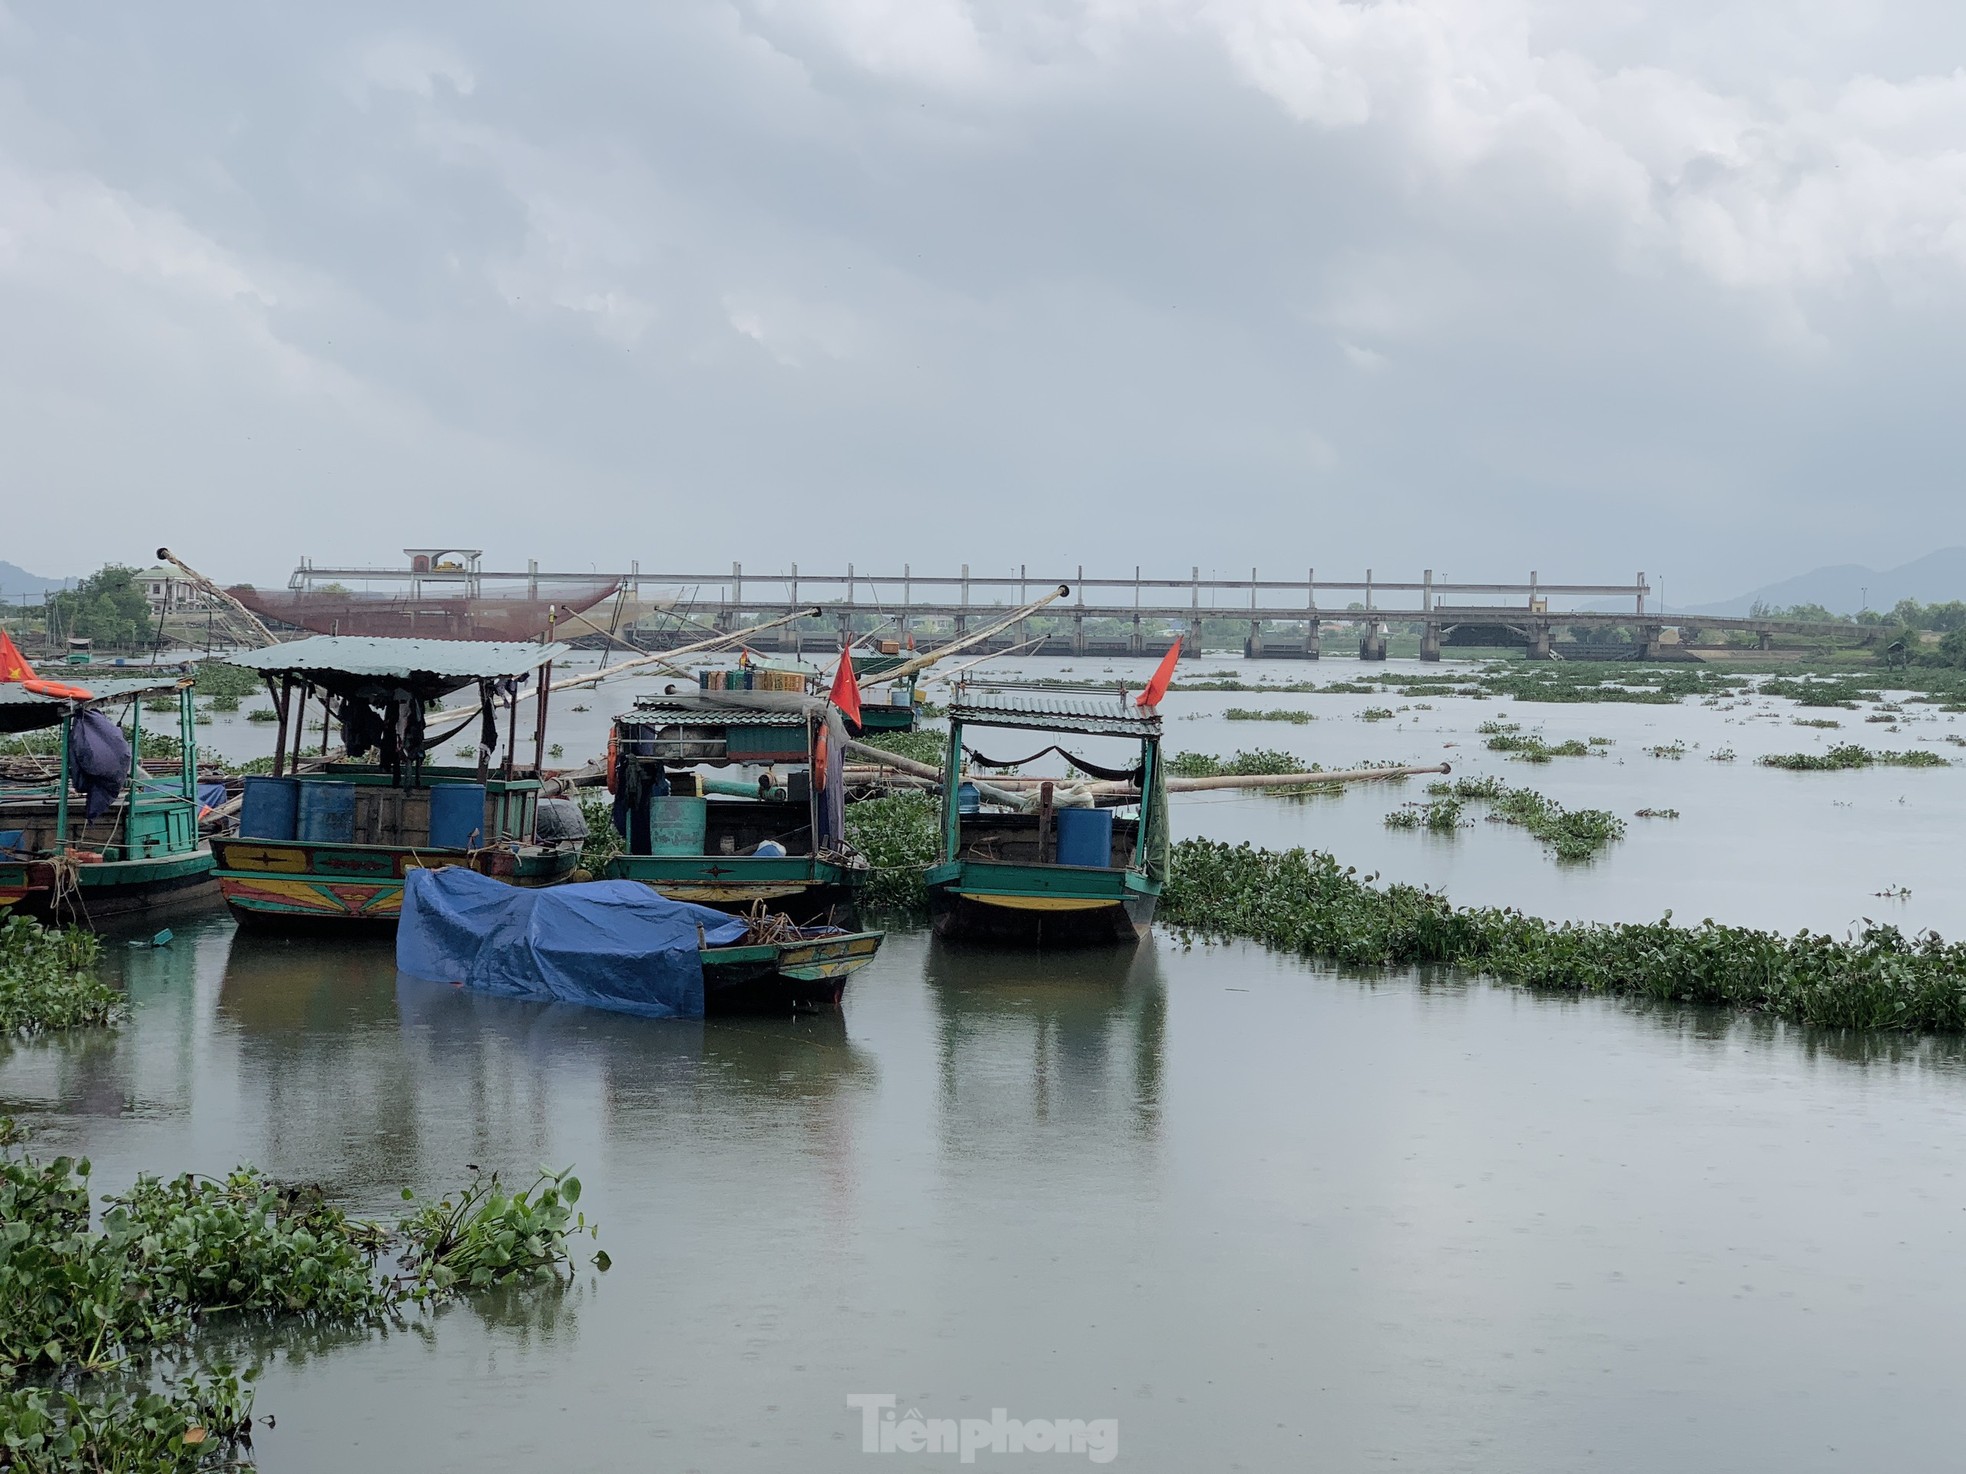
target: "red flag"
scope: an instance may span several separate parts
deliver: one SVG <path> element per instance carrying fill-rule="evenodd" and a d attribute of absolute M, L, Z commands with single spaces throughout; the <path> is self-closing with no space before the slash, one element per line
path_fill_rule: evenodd
<path fill-rule="evenodd" d="M 850 647 L 844 647 L 841 653 L 840 661 L 829 696 L 830 701 L 857 727 L 862 726 L 861 695 L 851 661 Z"/>
<path fill-rule="evenodd" d="M 1146 687 L 1136 699 L 1136 706 L 1157 707 L 1168 688 L 1177 663 L 1181 647 L 1181 639 L 1177 638 L 1163 658 Z"/>
<path fill-rule="evenodd" d="M 8 634 L 0 629 L 0 683 L 19 682 L 34 678 L 35 672 L 22 656 Z"/>

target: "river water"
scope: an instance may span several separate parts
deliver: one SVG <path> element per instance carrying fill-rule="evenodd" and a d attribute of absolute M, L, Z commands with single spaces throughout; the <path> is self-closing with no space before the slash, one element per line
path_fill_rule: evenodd
<path fill-rule="evenodd" d="M 40 1151 L 86 1151 L 106 1192 L 145 1170 L 222 1170 L 246 1160 L 374 1215 L 487 1167 L 577 1166 L 613 1270 L 582 1269 L 566 1295 L 517 1294 L 384 1334 L 259 1340 L 262 1469 L 374 1467 L 839 1470 L 956 1466 L 955 1455 L 864 1452 L 851 1394 L 886 1393 L 928 1418 L 1116 1419 L 1119 1466 L 1143 1469 L 1949 1469 L 1966 1426 L 1952 1383 L 1966 1328 L 1966 1190 L 1956 1158 L 1966 1099 L 1959 1042 L 1831 1037 L 1731 1015 L 1532 996 L 1448 976 L 1352 976 L 1241 946 L 1188 949 L 1164 934 L 1134 952 L 1029 956 L 964 950 L 896 932 L 832 1017 L 678 1024 L 485 998 L 397 976 L 387 944 L 244 938 L 220 917 L 181 925 L 168 948 L 109 950 L 135 1010 L 118 1031 L 16 1047 L 0 1059 L 0 1106 L 30 1124 Z M 1552 915 L 1697 917 L 1838 931 L 1865 914 L 1962 933 L 1959 833 L 1966 769 L 1787 774 L 1753 766 L 1753 754 L 1848 739 L 1900 749 L 1956 730 L 1938 713 L 1891 733 L 1846 711 L 1841 732 L 1793 727 L 1787 702 L 1719 708 L 1194 694 L 1168 700 L 1172 748 L 1284 747 L 1331 766 L 1375 758 L 1441 761 L 1626 814 L 1631 834 L 1590 866 L 1559 866 L 1519 831 L 1484 823 L 1443 838 L 1385 829 L 1384 813 L 1420 790 L 1377 785 L 1311 801 L 1199 795 L 1176 800 L 1175 833 L 1329 847 L 1351 864 Z M 1561 737 L 1612 736 L 1608 755 L 1527 766 L 1483 751 L 1475 725 L 1501 717 Z M 1224 721 L 1226 706 L 1304 706 L 1307 726 Z M 981 1466 L 1080 1465 L 1088 1456 L 983 1452 Z M 1630 819 L 1641 806 L 1679 808 L 1679 820 Z M 595 734 L 555 725 L 571 756 Z M 1349 666 L 1283 668 L 1327 680 Z"/>

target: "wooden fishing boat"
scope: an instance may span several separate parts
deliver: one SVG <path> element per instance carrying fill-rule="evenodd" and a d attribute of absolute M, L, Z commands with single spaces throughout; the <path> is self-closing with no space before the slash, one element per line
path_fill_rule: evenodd
<path fill-rule="evenodd" d="M 604 877 L 640 881 L 668 897 L 734 913 L 748 913 L 761 904 L 805 927 L 849 921 L 868 867 L 843 838 L 844 730 L 825 702 L 799 692 L 686 690 L 642 699 L 613 721 L 608 775 L 626 851 L 606 864 Z"/>
<path fill-rule="evenodd" d="M 279 722 L 271 777 L 248 779 L 238 835 L 214 841 L 219 886 L 230 911 L 244 925 L 292 928 L 312 925 L 394 927 L 400 912 L 404 876 L 413 869 L 463 866 L 516 886 L 544 886 L 570 879 L 578 864 L 577 841 L 540 841 L 536 834 L 551 666 L 564 645 L 317 636 L 227 657 L 265 677 Z M 304 772 L 298 769 L 303 728 L 310 725 L 329 749 L 338 724 L 348 756 Z M 461 731 L 469 732 L 479 747 L 476 767 L 429 765 L 426 756 Z M 461 722 L 434 736 L 425 726 L 426 707 L 447 694 L 476 686 L 478 708 L 432 714 L 431 722 Z M 517 762 L 521 687 L 537 681 L 530 765 Z M 503 761 L 491 765 L 503 726 Z"/>
<path fill-rule="evenodd" d="M 885 652 L 868 655 L 854 654 L 855 673 L 864 687 L 860 721 L 863 732 L 870 735 L 914 730 L 918 716 L 919 698 L 916 673 L 911 673 L 889 683 L 881 679 L 915 659 L 913 652 Z"/>
<path fill-rule="evenodd" d="M 61 740 L 46 783 L 0 784 L 0 909 L 72 924 L 94 925 L 124 917 L 188 910 L 215 902 L 214 853 L 201 839 L 191 675 L 178 671 L 79 684 L 38 682 L 49 689 L 31 690 L 21 683 L 0 684 L 0 732 L 13 733 L 59 728 Z M 130 766 L 124 790 L 107 811 L 90 821 L 77 786 L 74 733 L 80 715 L 128 702 Z M 143 701 L 175 701 L 180 752 L 175 774 L 155 775 L 143 765 Z"/>
<path fill-rule="evenodd" d="M 1169 863 L 1167 805 L 1160 753 L 1161 726 L 1157 710 L 1133 705 L 1111 687 L 998 684 L 960 685 L 952 700 L 938 863 L 925 876 L 933 926 L 940 936 L 1033 945 L 1062 945 L 1135 940 L 1149 928 Z M 1137 746 L 1137 762 L 1127 770 L 1110 768 L 1050 746 L 1022 762 L 1058 752 L 1077 770 L 1099 778 L 1128 780 L 1140 798 L 1124 800 L 1132 812 L 1073 801 L 1068 780 L 1039 791 L 1032 810 L 992 811 L 965 801 L 977 788 L 964 782 L 965 733 L 977 729 L 1040 733 L 1056 737 L 1116 738 Z"/>
<path fill-rule="evenodd" d="M 701 949 L 705 1014 L 714 1015 L 826 1010 L 839 1007 L 849 976 L 875 958 L 885 935 L 877 931 L 846 932 L 824 928 L 804 930 L 777 940 L 745 942 Z"/>

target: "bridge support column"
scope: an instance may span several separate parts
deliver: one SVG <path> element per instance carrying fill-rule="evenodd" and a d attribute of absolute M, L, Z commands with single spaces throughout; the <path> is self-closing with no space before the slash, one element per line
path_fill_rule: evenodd
<path fill-rule="evenodd" d="M 1758 632 L 1757 639 L 1757 649 L 1764 652 L 1772 650 L 1773 646 L 1773 637 L 1770 631 L 1763 630 Z"/>
<path fill-rule="evenodd" d="M 1423 624 L 1420 644 L 1419 659 L 1424 662 L 1438 662 L 1441 658 L 1441 633 L 1440 626 L 1431 620 Z"/>
<path fill-rule="evenodd" d="M 1128 639 L 1128 650 L 1130 654 L 1139 655 L 1145 653 L 1145 643 L 1140 617 L 1137 613 L 1133 618 L 1132 626 Z"/>
<path fill-rule="evenodd" d="M 1359 655 L 1361 661 L 1381 662 L 1387 660 L 1387 636 L 1375 625 L 1368 628 L 1361 637 Z"/>
<path fill-rule="evenodd" d="M 1550 660 L 1554 658 L 1552 650 L 1552 632 L 1550 626 L 1543 624 L 1533 628 L 1530 633 L 1530 643 L 1526 657 L 1531 660 Z"/>
<path fill-rule="evenodd" d="M 839 640 L 838 648 L 843 651 L 851 645 L 852 641 L 851 617 L 849 613 L 842 611 L 838 617 Z"/>
<path fill-rule="evenodd" d="M 1307 622 L 1302 644 L 1302 652 L 1305 659 L 1315 660 L 1321 657 L 1321 631 L 1320 622 L 1314 619 Z"/>
<path fill-rule="evenodd" d="M 1189 624 L 1182 637 L 1182 655 L 1190 657 L 1198 657 L 1202 652 L 1202 623 L 1197 619 Z"/>
<path fill-rule="evenodd" d="M 1073 621 L 1072 638 L 1072 655 L 1081 657 L 1086 654 L 1086 640 L 1084 626 L 1084 615 L 1076 614 Z"/>
<path fill-rule="evenodd" d="M 1264 637 L 1261 623 L 1253 620 L 1250 625 L 1250 631 L 1245 643 L 1245 658 L 1260 659 L 1264 654 Z"/>
<path fill-rule="evenodd" d="M 1656 660 L 1662 657 L 1662 649 L 1661 638 L 1663 627 L 1656 624 L 1640 625 L 1636 632 L 1638 637 L 1638 658 L 1644 660 Z"/>

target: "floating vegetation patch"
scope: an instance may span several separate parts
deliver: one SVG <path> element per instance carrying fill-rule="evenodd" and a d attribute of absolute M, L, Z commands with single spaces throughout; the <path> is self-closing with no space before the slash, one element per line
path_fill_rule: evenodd
<path fill-rule="evenodd" d="M 220 700 L 228 700 L 233 704 L 228 709 L 236 709 L 240 697 L 266 691 L 265 680 L 258 672 L 220 661 L 204 661 L 196 667 L 193 690 L 197 696 L 214 698 L 214 706 Z"/>
<path fill-rule="evenodd" d="M 1949 760 L 1936 753 L 1920 750 L 1898 752 L 1872 751 L 1855 744 L 1840 744 L 1820 753 L 1767 754 L 1757 760 L 1762 766 L 1799 771 L 1821 771 L 1866 768 L 1873 766 L 1891 766 L 1913 768 L 1950 767 Z"/>
<path fill-rule="evenodd" d="M 79 929 L 46 929 L 28 918 L 14 917 L 0 924 L 0 1038 L 104 1024 L 121 1014 L 124 996 L 99 978 L 100 944 L 95 936 Z"/>
<path fill-rule="evenodd" d="M 1676 819 L 1680 817 L 1679 810 L 1672 808 L 1653 808 L 1649 807 L 1635 811 L 1635 817 L 1644 818 L 1667 819 Z"/>
<path fill-rule="evenodd" d="M 1715 750 L 1708 755 L 1710 761 L 1719 762 L 1732 762 L 1736 760 L 1738 754 L 1730 747 L 1725 747 Z"/>
<path fill-rule="evenodd" d="M 1838 729 L 1842 725 L 1839 720 L 1826 718 L 1807 718 L 1797 717 L 1791 719 L 1792 724 L 1800 727 L 1822 729 Z"/>
<path fill-rule="evenodd" d="M 1845 941 L 1801 931 L 1793 937 L 1706 922 L 1693 928 L 1674 926 L 1669 913 L 1657 923 L 1557 924 L 1510 909 L 1456 907 L 1438 893 L 1407 885 L 1381 885 L 1321 852 L 1298 849 L 1280 852 L 1191 838 L 1175 845 L 1171 875 L 1160 904 L 1160 918 L 1192 939 L 1243 938 L 1285 952 L 1355 967 L 1457 966 L 1502 982 L 1545 991 L 1731 1007 L 1762 1012 L 1816 1026 L 1920 1032 L 1966 1030 L 1966 948 L 1928 933 L 1910 938 L 1895 927 L 1872 925 Z"/>
<path fill-rule="evenodd" d="M 1398 829 L 1424 829 L 1435 832 L 1451 832 L 1462 827 L 1463 803 L 1450 796 L 1434 796 L 1424 803 L 1405 805 L 1387 814 L 1384 821 L 1387 827 Z"/>
<path fill-rule="evenodd" d="M 1487 739 L 1486 745 L 1490 750 L 1507 753 L 1514 760 L 1545 764 L 1557 757 L 1576 757 L 1593 755 L 1597 750 L 1581 739 L 1571 739 L 1555 744 L 1547 744 L 1538 736 L 1510 730 L 1499 732 Z"/>
<path fill-rule="evenodd" d="M 1306 763 L 1293 755 L 1279 751 L 1258 749 L 1250 751 L 1239 751 L 1230 758 L 1194 752 L 1180 752 L 1169 761 L 1167 770 L 1173 776 L 1193 778 L 1224 776 L 1280 775 L 1323 771 L 1320 765 Z"/>
<path fill-rule="evenodd" d="M 604 790 L 578 789 L 576 795 L 587 832 L 582 844 L 578 868 L 591 877 L 599 877 L 608 863 L 625 851 L 625 839 L 615 827 L 611 797 Z"/>
<path fill-rule="evenodd" d="M 159 1391 L 145 1384 L 144 1357 L 190 1346 L 199 1328 L 217 1323 L 371 1325 L 399 1317 L 402 1308 L 504 1283 L 559 1280 L 572 1269 L 567 1237 L 594 1229 L 573 1211 L 580 1185 L 569 1173 L 543 1173 L 528 1191 L 512 1195 L 483 1173 L 453 1201 L 414 1211 L 394 1228 L 351 1218 L 315 1187 L 281 1184 L 246 1166 L 221 1179 L 141 1177 L 127 1192 L 109 1198 L 99 1228 L 92 1226 L 89 1162 L 64 1156 L 45 1161 L 25 1155 L 12 1120 L 0 1117 L 0 1385 L 25 1377 L 54 1385 L 0 1391 L 0 1468 L 93 1471 L 237 1467 L 231 1456 L 251 1444 L 251 1388 L 225 1364 Z"/>
<path fill-rule="evenodd" d="M 1368 707 L 1358 713 L 1358 719 L 1366 721 L 1380 721 L 1392 719 L 1395 714 L 1391 709 L 1380 707 Z"/>
<path fill-rule="evenodd" d="M 1648 755 L 1657 758 L 1677 760 L 1683 758 L 1689 749 L 1683 740 L 1676 740 L 1667 744 L 1647 746 L 1644 750 Z"/>
<path fill-rule="evenodd" d="M 1315 715 L 1307 711 L 1288 709 L 1257 710 L 1232 706 L 1224 714 L 1225 719 L 1232 721 L 1247 721 L 1282 722 L 1301 725 L 1315 720 Z"/>
<path fill-rule="evenodd" d="M 894 754 L 900 757 L 939 768 L 945 763 L 947 754 L 948 738 L 947 730 L 916 728 L 912 730 L 867 735 L 856 740 L 861 744 Z"/>
<path fill-rule="evenodd" d="M 1560 860 L 1586 860 L 1626 833 L 1622 821 L 1608 811 L 1593 809 L 1570 810 L 1534 790 L 1509 785 L 1486 775 L 1429 783 L 1426 792 L 1437 800 L 1488 803 L 1490 821 L 1518 825 L 1551 848 Z"/>
<path fill-rule="evenodd" d="M 846 809 L 847 838 L 869 862 L 870 871 L 863 894 L 865 904 L 875 911 L 914 912 L 926 909 L 925 871 L 938 858 L 937 827 L 941 800 L 926 793 L 902 793 L 850 803 Z"/>

